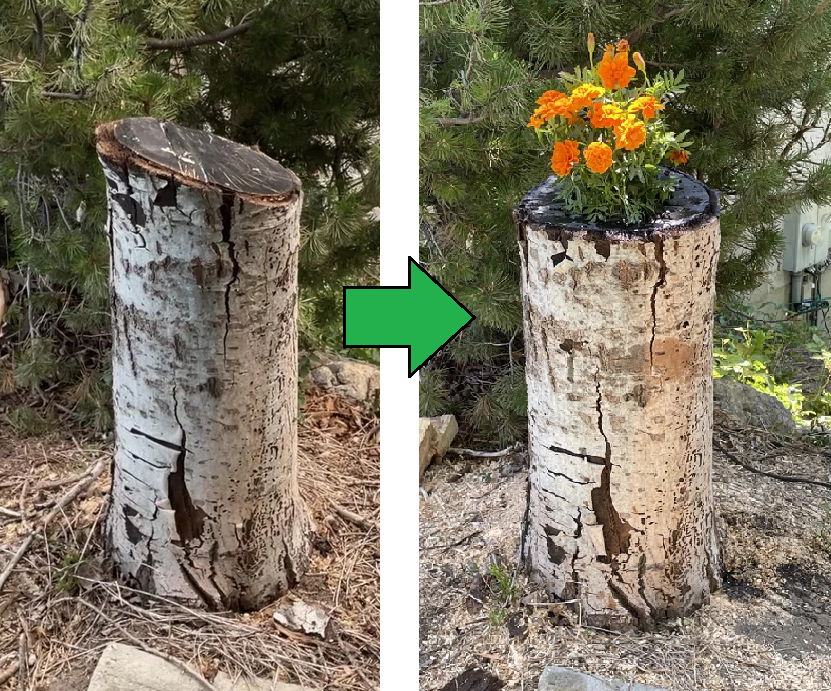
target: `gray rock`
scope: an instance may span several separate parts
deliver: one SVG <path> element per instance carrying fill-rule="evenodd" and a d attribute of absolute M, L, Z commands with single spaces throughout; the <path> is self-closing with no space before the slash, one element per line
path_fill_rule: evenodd
<path fill-rule="evenodd" d="M 748 385 L 726 377 L 714 378 L 714 407 L 735 418 L 741 425 L 759 427 L 770 431 L 793 432 L 796 428 L 794 421 L 790 413 L 779 400 L 773 396 L 761 392 Z"/>
<path fill-rule="evenodd" d="M 87 691 L 183 691 L 205 691 L 205 687 L 175 665 L 157 656 L 134 647 L 118 643 L 112 643 L 105 648 L 93 673 Z M 233 679 L 223 672 L 219 672 L 212 685 L 219 691 L 310 691 L 300 686 L 260 679 Z"/>
<path fill-rule="evenodd" d="M 615 679 L 608 681 L 572 669 L 555 666 L 547 666 L 539 679 L 538 691 L 665 691 L 664 689 L 635 682 L 630 683 Z"/>
<path fill-rule="evenodd" d="M 321 363 L 310 371 L 311 380 L 324 390 L 364 403 L 377 410 L 380 402 L 380 371 L 377 366 L 366 362 L 332 356 L 324 357 L 320 355 L 317 359 Z"/>

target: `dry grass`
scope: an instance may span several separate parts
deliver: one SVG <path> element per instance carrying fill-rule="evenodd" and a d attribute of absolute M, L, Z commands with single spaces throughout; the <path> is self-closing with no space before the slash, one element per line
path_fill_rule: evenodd
<path fill-rule="evenodd" d="M 277 628 L 271 617 L 273 606 L 257 613 L 243 614 L 201 612 L 124 587 L 102 571 L 101 525 L 110 480 L 107 473 L 71 504 L 37 537 L 0 594 L 0 689 L 62 691 L 66 688 L 83 688 L 103 648 L 112 641 L 144 645 L 188 663 L 210 680 L 218 670 L 304 684 L 312 688 L 369 691 L 379 687 L 379 456 L 377 419 L 343 400 L 313 391 L 307 399 L 300 431 L 301 488 L 319 530 L 310 569 L 295 593 L 302 598 L 329 606 L 336 633 L 327 641 Z M 111 452 L 108 446 L 61 438 L 16 440 L 0 429 L 0 573 L 22 541 L 71 486 L 67 481 Z M 356 514 L 364 521 L 359 526 L 342 515 Z M 2 677 L 12 671 L 5 685 Z"/>

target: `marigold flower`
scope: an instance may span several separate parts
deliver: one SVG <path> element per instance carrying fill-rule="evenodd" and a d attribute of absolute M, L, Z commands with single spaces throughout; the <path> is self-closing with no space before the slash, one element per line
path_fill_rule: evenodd
<path fill-rule="evenodd" d="M 595 101 L 592 105 L 592 110 L 590 114 L 590 122 L 592 127 L 597 128 L 601 128 L 614 127 L 620 125 L 626 118 L 626 114 L 617 104 L 611 103 L 605 104 Z"/>
<path fill-rule="evenodd" d="M 574 112 L 591 104 L 592 100 L 601 96 L 605 93 L 605 88 L 586 83 L 584 83 L 575 88 L 571 94 L 571 102 Z"/>
<path fill-rule="evenodd" d="M 614 131 L 616 139 L 615 148 L 620 149 L 624 148 L 630 151 L 639 147 L 644 143 L 646 134 L 646 127 L 644 122 L 638 119 L 633 115 L 628 115 L 625 121 L 614 128 Z"/>
<path fill-rule="evenodd" d="M 589 31 L 587 41 L 588 50 L 590 54 L 594 52 L 595 46 L 595 38 L 593 33 Z"/>
<path fill-rule="evenodd" d="M 645 60 L 639 52 L 633 52 L 632 57 L 633 61 L 639 70 L 645 72 Z"/>
<path fill-rule="evenodd" d="M 627 52 L 629 49 L 629 44 L 626 38 L 622 38 L 617 44 L 616 48 L 618 52 Z"/>
<path fill-rule="evenodd" d="M 669 160 L 673 163 L 680 165 L 687 163 L 689 157 L 687 152 L 683 150 L 679 149 L 677 150 L 669 151 Z"/>
<path fill-rule="evenodd" d="M 536 115 L 532 115 L 531 119 L 527 125 L 527 127 L 531 127 L 538 128 L 544 124 L 545 120 Z"/>
<path fill-rule="evenodd" d="M 587 167 L 593 172 L 600 174 L 605 173 L 612 164 L 612 159 L 613 153 L 611 148 L 606 144 L 602 142 L 593 142 L 588 145 L 584 151 L 584 155 Z"/>
<path fill-rule="evenodd" d="M 537 104 L 542 105 L 555 101 L 560 98 L 564 97 L 566 95 L 564 93 L 554 90 L 548 90 L 541 95 L 539 99 L 535 100 Z"/>
<path fill-rule="evenodd" d="M 639 111 L 643 112 L 644 118 L 655 118 L 655 110 L 665 109 L 665 106 L 663 105 L 652 96 L 645 95 L 638 98 L 628 105 L 628 112 L 633 113 Z"/>
<path fill-rule="evenodd" d="M 561 177 L 569 174 L 574 164 L 579 161 L 580 154 L 579 149 L 579 143 L 571 140 L 567 140 L 564 142 L 556 142 L 551 159 L 551 167 L 554 172 Z"/>
<path fill-rule="evenodd" d="M 603 86 L 609 89 L 618 89 L 627 87 L 630 81 L 636 74 L 636 70 L 628 64 L 628 53 L 622 52 L 612 57 L 612 53 L 606 52 L 597 71 L 603 83 Z"/>

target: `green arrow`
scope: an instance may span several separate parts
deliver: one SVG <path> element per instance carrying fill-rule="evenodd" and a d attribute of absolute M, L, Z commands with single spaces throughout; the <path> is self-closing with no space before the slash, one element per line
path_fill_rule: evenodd
<path fill-rule="evenodd" d="M 475 317 L 414 260 L 409 256 L 409 284 L 405 286 L 384 287 L 378 286 L 355 286 L 343 288 L 344 321 L 344 348 L 408 347 L 410 377 L 417 371 L 440 349 L 471 322 Z"/>

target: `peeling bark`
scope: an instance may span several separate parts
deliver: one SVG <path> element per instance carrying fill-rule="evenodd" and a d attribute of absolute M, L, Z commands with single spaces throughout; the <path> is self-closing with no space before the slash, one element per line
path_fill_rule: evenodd
<path fill-rule="evenodd" d="M 703 184 L 683 179 L 676 206 L 688 211 L 671 217 L 682 220 L 639 230 L 593 228 L 564 217 L 551 202 L 551 182 L 531 192 L 518 210 L 528 387 L 530 478 L 527 534 L 523 546 L 527 565 L 556 599 L 576 599 L 584 622 L 606 628 L 637 626 L 646 630 L 665 618 L 685 615 L 703 603 L 719 583 L 720 563 L 712 496 L 712 329 L 715 272 L 720 241 L 718 211 Z"/>
<path fill-rule="evenodd" d="M 98 133 L 98 151 L 108 185 L 114 342 L 113 347 L 114 406 L 116 434 L 112 498 L 106 526 L 108 544 L 119 573 L 149 592 L 214 609 L 254 609 L 265 605 L 294 585 L 308 560 L 310 521 L 298 491 L 296 459 L 297 387 L 297 262 L 302 196 L 297 178 L 262 154 L 208 134 L 142 118 L 102 126 Z"/>

